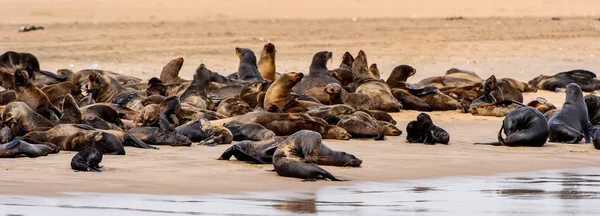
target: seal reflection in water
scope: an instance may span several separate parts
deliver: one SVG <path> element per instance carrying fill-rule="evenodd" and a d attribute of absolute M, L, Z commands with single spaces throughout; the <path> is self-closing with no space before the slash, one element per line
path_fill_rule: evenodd
<path fill-rule="evenodd" d="M 278 175 L 286 177 L 291 177 L 305 179 L 305 181 L 325 180 L 329 179 L 333 181 L 343 181 L 338 179 L 330 173 L 317 165 L 318 155 L 322 140 L 321 135 L 317 132 L 305 130 L 301 130 L 287 137 L 275 151 L 273 158 L 273 162 L 274 168 Z"/>
<path fill-rule="evenodd" d="M 572 83 L 567 86 L 565 102 L 559 112 L 554 115 L 548 122 L 550 131 L 549 140 L 551 142 L 574 143 L 578 143 L 584 138 L 587 144 L 591 142 L 589 128 L 590 130 L 590 124 L 588 120 L 588 111 L 584 99 L 582 91 L 577 84 Z"/>
<path fill-rule="evenodd" d="M 71 169 L 78 171 L 83 171 L 102 172 L 101 168 L 103 167 L 99 165 L 103 158 L 103 154 L 97 149 L 92 147 L 88 147 L 83 149 L 72 158 L 71 165 Z"/>
<path fill-rule="evenodd" d="M 410 122 L 407 126 L 407 141 L 410 143 L 414 143 L 435 144 L 437 143 L 448 144 L 450 137 L 448 133 L 443 129 L 433 124 L 431 117 L 427 113 L 422 113 L 417 116 L 417 120 Z"/>
<path fill-rule="evenodd" d="M 510 112 L 503 121 L 503 124 L 498 134 L 498 141 L 501 145 L 510 146 L 523 146 L 540 147 L 545 144 L 549 134 L 548 124 L 545 117 L 536 109 L 532 107 L 523 107 Z M 506 134 L 506 138 L 502 138 L 502 130 Z"/>

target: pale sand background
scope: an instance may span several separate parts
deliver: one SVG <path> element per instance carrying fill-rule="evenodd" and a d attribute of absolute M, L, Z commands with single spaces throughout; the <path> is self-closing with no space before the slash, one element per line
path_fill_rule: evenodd
<path fill-rule="evenodd" d="M 170 60 L 180 56 L 186 59 L 181 75 L 187 79 L 201 62 L 211 69 L 227 74 L 237 69 L 236 46 L 252 48 L 258 53 L 266 41 L 273 42 L 278 48 L 277 65 L 280 72 L 299 71 L 306 72 L 313 54 L 322 50 L 334 51 L 334 59 L 328 66 L 335 69 L 343 52 L 349 51 L 355 54 L 361 49 L 365 50 L 371 63 L 377 63 L 386 78 L 394 65 L 409 64 L 418 69 L 417 75 L 408 81 L 416 82 L 425 77 L 442 74 L 447 69 L 454 67 L 477 71 L 483 78 L 495 73 L 498 77 L 511 77 L 526 81 L 541 74 L 548 74 L 578 68 L 600 72 L 600 4 L 592 0 L 560 1 L 481 1 L 469 0 L 451 1 L 318 1 L 286 2 L 261 0 L 257 1 L 88 1 L 58 0 L 54 1 L 0 0 L 0 52 L 12 50 L 34 53 L 40 60 L 42 68 L 53 71 L 59 68 L 83 69 L 95 64 L 100 68 L 148 78 L 158 75 L 163 65 Z M 333 182 L 300 183 L 298 179 L 283 178 L 265 170 L 273 169 L 271 165 L 248 165 L 235 161 L 225 162 L 215 160 L 227 146 L 213 147 L 195 146 L 190 148 L 163 147 L 158 151 L 127 148 L 127 156 L 104 156 L 104 173 L 74 173 L 69 166 L 73 151 L 33 159 L 25 158 L 0 160 L 0 193 L 34 194 L 43 195 L 64 191 L 81 191 L 174 194 L 233 193 L 242 191 L 315 188 L 325 185 L 353 184 Z M 449 112 L 432 112 L 433 121 L 451 133 L 451 146 L 429 146 L 405 143 L 405 136 L 389 137 L 387 141 L 324 141 L 333 148 L 353 153 L 365 161 L 362 168 L 325 167 L 340 178 L 356 181 L 378 181 L 458 175 L 482 175 L 501 172 L 526 171 L 541 169 L 591 167 L 600 165 L 600 152 L 589 145 L 568 145 L 551 143 L 542 148 L 516 148 L 475 146 L 471 143 L 494 141 L 502 119 Z M 565 94 L 546 92 L 525 95 L 527 101 L 541 95 L 559 107 Z M 419 112 L 403 111 L 394 115 L 402 130 Z M 47 30 L 25 33 L 16 33 L 21 24 L 43 25 Z M 463 16 L 464 20 L 447 21 L 444 17 Z M 552 16 L 562 16 L 562 21 L 551 21 Z"/>

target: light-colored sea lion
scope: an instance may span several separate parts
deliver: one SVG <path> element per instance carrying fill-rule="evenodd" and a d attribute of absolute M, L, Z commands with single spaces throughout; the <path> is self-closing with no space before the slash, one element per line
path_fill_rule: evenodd
<path fill-rule="evenodd" d="M 566 88 L 567 84 L 573 83 L 578 84 L 583 91 L 588 92 L 592 92 L 598 89 L 600 81 L 596 79 L 596 76 L 593 72 L 585 70 L 578 69 L 565 72 L 561 72 L 556 74 L 552 76 L 547 76 L 541 75 L 535 78 L 528 82 L 529 85 L 537 88 L 538 89 L 552 91 L 558 91 L 561 89 Z"/>
<path fill-rule="evenodd" d="M 416 85 L 420 87 L 434 86 L 440 89 L 447 87 L 461 87 L 473 85 L 477 83 L 480 83 L 480 81 L 475 81 L 470 79 L 458 77 L 450 76 L 436 76 L 432 77 L 429 77 L 422 80 L 417 83 Z"/>
<path fill-rule="evenodd" d="M 388 136 L 399 136 L 403 133 L 402 132 L 399 128 L 395 126 L 396 125 L 389 122 L 376 120 L 379 128 L 383 135 Z"/>
<path fill-rule="evenodd" d="M 31 131 L 39 131 L 48 130 L 56 125 L 47 119 L 39 114 L 35 112 L 26 104 L 22 102 L 12 102 L 5 106 L 2 112 L 2 117 L 3 125 L 7 126 L 11 129 L 15 136 L 22 136 Z"/>
<path fill-rule="evenodd" d="M 284 139 L 275 151 L 273 155 L 273 166 L 278 175 L 286 177 L 291 177 L 304 179 L 306 181 L 326 180 L 341 181 L 330 173 L 317 165 L 318 157 L 318 153 L 322 143 L 322 139 L 319 133 L 313 131 L 301 130 Z"/>
<path fill-rule="evenodd" d="M 318 99 L 322 104 L 331 103 L 328 105 L 339 104 L 346 104 L 356 106 L 369 110 L 374 108 L 373 105 L 375 102 L 367 95 L 359 93 L 352 93 L 348 92 L 340 85 L 336 83 L 330 83 L 323 89 L 324 93 L 328 96 L 326 100 Z"/>
<path fill-rule="evenodd" d="M 58 147 L 52 147 L 48 145 L 40 144 L 32 144 L 22 140 L 15 140 L 4 144 L 0 144 L 0 158 L 10 158 L 17 157 L 23 155 L 33 158 L 35 157 L 46 156 L 51 153 L 56 153 L 59 151 Z"/>
<path fill-rule="evenodd" d="M 23 102 L 36 112 L 51 121 L 57 123 L 61 115 L 60 111 L 57 109 L 43 92 L 31 82 L 26 72 L 22 70 L 17 70 L 14 75 L 14 84 L 16 96 L 16 100 Z"/>
<path fill-rule="evenodd" d="M 355 59 L 352 69 L 354 76 L 354 81 L 356 88 L 356 93 L 367 95 L 374 100 L 373 109 L 378 110 L 389 112 L 398 112 L 403 107 L 392 94 L 390 89 L 385 83 L 380 80 L 374 78 L 368 70 L 367 58 L 365 53 L 361 50 Z"/>
<path fill-rule="evenodd" d="M 276 79 L 276 66 L 275 62 L 276 52 L 277 52 L 275 46 L 271 43 L 267 43 L 263 48 L 260 58 L 258 61 L 258 69 L 261 75 L 265 80 L 270 81 L 275 81 Z"/>
<path fill-rule="evenodd" d="M 554 115 L 548 122 L 550 131 L 549 140 L 551 142 L 574 143 L 579 143 L 583 138 L 587 144 L 591 142 L 590 133 L 590 124 L 588 120 L 588 112 L 582 91 L 577 84 L 573 83 L 567 85 L 565 102 L 559 112 Z"/>
<path fill-rule="evenodd" d="M 309 74 L 305 76 L 300 83 L 296 84 L 292 90 L 296 93 L 302 95 L 308 90 L 314 88 L 322 88 L 330 83 L 340 83 L 334 78 L 329 75 L 329 71 L 327 68 L 327 61 L 331 59 L 332 53 L 328 51 L 323 51 L 316 53 L 313 57 L 312 62 L 309 69 Z"/>
<path fill-rule="evenodd" d="M 343 115 L 339 116 L 340 120 L 336 125 L 339 127 L 343 128 L 354 138 L 373 138 L 376 140 L 384 140 L 385 138 L 382 131 L 379 127 L 379 123 L 365 112 L 358 111 L 348 115 Z"/>
<path fill-rule="evenodd" d="M 510 112 L 505 117 L 501 128 L 498 134 L 498 141 L 501 145 L 510 146 L 526 146 L 539 147 L 543 146 L 548 138 L 549 133 L 547 120 L 545 118 L 542 114 L 534 108 L 530 107 L 523 107 Z M 502 133 L 504 131 L 506 138 L 503 138 Z"/>
<path fill-rule="evenodd" d="M 205 88 L 209 85 L 209 72 L 205 65 L 201 64 L 197 69 L 195 74 L 191 83 L 179 97 L 182 103 L 188 104 L 201 109 L 214 109 L 214 104 L 208 96 L 207 92 Z"/>
<path fill-rule="evenodd" d="M 73 99 L 79 100 L 83 97 L 81 93 L 82 93 L 80 88 L 75 84 L 67 81 L 56 84 L 48 85 L 41 88 L 40 90 L 47 96 L 51 103 L 55 105 L 55 106 L 61 103 L 64 99 L 67 94 L 69 94 L 75 98 Z"/>
<path fill-rule="evenodd" d="M 283 111 L 288 113 L 309 111 L 307 110 L 309 109 L 305 107 L 292 97 L 291 93 L 291 89 L 298 83 L 302 80 L 304 76 L 302 73 L 290 72 L 291 73 L 282 74 L 269 88 L 266 93 L 263 107 L 266 109 L 274 105 Z"/>
<path fill-rule="evenodd" d="M 74 170 L 88 172 L 86 171 L 98 172 L 102 172 L 101 168 L 103 167 L 99 165 L 103 158 L 103 153 L 96 149 L 92 147 L 88 147 L 81 150 L 72 158 L 71 163 L 71 168 Z"/>
<path fill-rule="evenodd" d="M 354 57 L 348 52 L 345 52 L 342 58 L 339 68 L 330 70 L 328 71 L 328 75 L 334 78 L 339 81 L 339 82 L 347 91 L 354 92 L 354 86 L 352 70 L 352 65 L 354 61 Z"/>
<path fill-rule="evenodd" d="M 145 106 L 138 114 L 138 118 L 133 122 L 138 126 L 158 126 L 159 119 L 160 113 L 160 106 L 157 104 L 152 104 Z"/>
<path fill-rule="evenodd" d="M 179 77 L 179 74 L 182 66 L 185 60 L 181 57 L 174 59 L 167 63 L 162 69 L 160 76 L 160 80 L 162 80 L 166 85 L 171 84 L 180 84 L 184 83 L 188 81 Z"/>
<path fill-rule="evenodd" d="M 237 75 L 238 75 L 238 79 L 252 82 L 257 81 L 263 82 L 264 80 L 260 73 L 258 69 L 256 56 L 252 50 L 246 48 L 242 48 L 236 47 L 235 50 L 236 54 L 240 60 Z"/>
<path fill-rule="evenodd" d="M 439 143 L 444 144 L 448 144 L 450 139 L 448 132 L 441 128 L 435 125 L 429 115 L 425 113 L 422 113 L 417 116 L 417 120 L 409 122 L 406 129 L 407 133 L 407 141 L 410 143 L 415 143 L 434 144 Z"/>
<path fill-rule="evenodd" d="M 223 126 L 216 125 L 209 127 L 206 131 L 209 136 L 205 139 L 199 142 L 199 145 L 214 146 L 216 146 L 222 144 L 230 144 L 233 140 L 233 135 L 231 131 L 225 127 Z"/>
<path fill-rule="evenodd" d="M 104 154 L 117 155 L 125 155 L 125 150 L 122 143 L 114 134 L 106 132 L 101 131 L 89 130 L 81 131 L 71 135 L 67 136 L 60 136 L 52 138 L 49 142 L 55 144 L 60 147 L 61 150 L 70 151 L 79 151 L 87 147 L 92 147 L 97 149 Z"/>
<path fill-rule="evenodd" d="M 125 75 L 120 74 L 115 72 L 105 70 L 93 69 L 85 69 L 68 75 L 67 81 L 74 83 L 80 87 L 84 87 L 88 86 L 89 80 L 89 76 L 91 73 L 95 73 L 98 75 L 105 76 L 115 80 L 115 82 L 121 85 L 122 84 L 138 83 L 142 81 L 141 79 L 136 77 Z M 69 72 L 63 69 L 62 73 L 69 74 Z M 59 74 L 61 73 L 59 70 Z"/>
<path fill-rule="evenodd" d="M 244 101 L 239 98 L 235 97 L 230 97 L 223 100 L 216 109 L 217 112 L 222 114 L 228 117 L 232 117 L 245 114 L 253 111 L 253 108 L 251 107 Z"/>

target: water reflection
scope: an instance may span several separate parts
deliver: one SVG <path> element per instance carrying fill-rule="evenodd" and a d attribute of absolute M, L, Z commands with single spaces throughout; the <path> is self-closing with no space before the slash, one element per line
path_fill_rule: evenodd
<path fill-rule="evenodd" d="M 0 195 L 0 215 L 162 215 L 349 215 L 520 215 L 600 215 L 600 174 L 600 168 L 562 171 L 547 171 L 532 173 L 524 173 L 479 177 L 459 177 L 380 183 L 356 182 L 355 186 L 337 187 L 327 187 L 314 191 L 288 191 L 264 193 L 248 193 L 242 196 L 226 195 L 186 196 L 165 196 L 126 194 L 109 194 L 67 193 L 72 196 L 58 197 L 7 196 Z"/>

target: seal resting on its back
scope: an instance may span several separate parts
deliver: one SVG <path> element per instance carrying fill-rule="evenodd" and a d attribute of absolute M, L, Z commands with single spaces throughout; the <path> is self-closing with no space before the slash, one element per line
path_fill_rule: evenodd
<path fill-rule="evenodd" d="M 549 134 L 548 124 L 546 118 L 536 109 L 532 107 L 524 107 L 512 111 L 504 118 L 502 126 L 498 134 L 498 141 L 501 145 L 510 146 L 523 146 L 540 147 L 545 144 Z M 506 139 L 502 137 L 503 130 L 506 135 Z"/>
<path fill-rule="evenodd" d="M 448 144 L 450 137 L 448 133 L 443 129 L 433 124 L 431 117 L 427 113 L 422 113 L 417 116 L 417 121 L 412 121 L 408 124 L 406 129 L 407 133 L 407 141 L 410 143 L 415 143 L 434 144 L 439 143 L 444 144 Z"/>
<path fill-rule="evenodd" d="M 398 112 L 403 107 L 398 101 L 392 94 L 390 88 L 383 82 L 373 77 L 371 73 L 368 69 L 367 58 L 365 52 L 361 50 L 358 54 L 353 64 L 352 69 L 354 77 L 354 81 L 356 88 L 356 93 L 359 93 L 370 96 L 369 97 L 374 100 L 373 109 L 378 110 L 389 112 Z"/>
<path fill-rule="evenodd" d="M 291 177 L 304 179 L 304 181 L 308 181 L 325 180 L 329 179 L 333 181 L 341 181 L 327 171 L 317 165 L 318 153 L 321 146 L 322 139 L 320 134 L 316 132 L 304 130 L 301 130 L 284 139 L 280 145 L 275 151 L 273 157 L 273 166 L 278 175 L 285 177 Z"/>
<path fill-rule="evenodd" d="M 584 138 L 586 143 L 591 143 L 590 132 L 590 124 L 588 120 L 588 112 L 587 107 L 584 101 L 584 97 L 582 91 L 577 84 L 573 83 L 567 85 L 565 102 L 559 112 L 554 115 L 548 122 L 550 131 L 549 140 L 551 142 L 574 143 L 578 143 Z"/>

